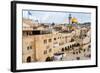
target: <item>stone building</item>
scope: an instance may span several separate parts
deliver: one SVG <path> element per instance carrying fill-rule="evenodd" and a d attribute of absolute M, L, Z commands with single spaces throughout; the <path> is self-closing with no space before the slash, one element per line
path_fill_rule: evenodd
<path fill-rule="evenodd" d="M 23 28 L 22 33 L 23 31 L 23 35 L 22 42 L 23 40 L 22 60 L 23 63 L 32 62 L 41 62 L 48 61 L 52 61 L 55 54 L 58 53 L 64 53 L 64 51 L 68 51 L 73 49 L 73 47 L 76 47 L 80 45 L 80 43 L 74 40 L 76 39 L 74 39 L 76 35 L 78 38 L 80 35 L 80 31 L 81 30 L 77 29 L 73 31 L 62 31 L 50 30 L 49 28 L 47 29 L 46 27 L 46 30 L 43 26 L 39 26 L 41 25 L 35 22 L 31 23 L 31 21 L 30 20 L 26 20 L 24 21 L 23 19 Z"/>

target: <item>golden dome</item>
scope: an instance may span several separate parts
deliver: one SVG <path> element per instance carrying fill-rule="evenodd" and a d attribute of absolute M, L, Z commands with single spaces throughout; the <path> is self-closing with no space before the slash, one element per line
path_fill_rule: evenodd
<path fill-rule="evenodd" d="M 76 18 L 72 18 L 71 21 L 73 23 L 78 23 L 78 20 Z"/>

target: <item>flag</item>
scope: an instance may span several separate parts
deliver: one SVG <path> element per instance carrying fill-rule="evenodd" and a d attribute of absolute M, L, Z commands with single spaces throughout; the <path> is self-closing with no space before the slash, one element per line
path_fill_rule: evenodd
<path fill-rule="evenodd" d="M 32 15 L 33 14 L 29 11 L 28 10 L 28 15 Z"/>
<path fill-rule="evenodd" d="M 29 10 L 28 13 L 28 19 L 31 19 L 32 14 Z"/>

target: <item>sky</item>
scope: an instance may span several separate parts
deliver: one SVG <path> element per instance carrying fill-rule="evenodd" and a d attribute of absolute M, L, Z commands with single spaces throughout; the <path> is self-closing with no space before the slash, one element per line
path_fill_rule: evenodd
<path fill-rule="evenodd" d="M 30 19 L 34 20 L 32 21 L 38 20 L 39 23 L 58 23 L 56 24 L 64 23 L 68 23 L 68 18 L 70 13 L 72 17 L 77 18 L 78 22 L 80 23 L 91 22 L 91 14 L 89 13 L 84 13 L 80 12 L 82 13 L 78 12 L 62 12 L 48 11 L 34 11 L 30 10 L 30 11 L 27 10 L 23 10 L 23 18 Z"/>

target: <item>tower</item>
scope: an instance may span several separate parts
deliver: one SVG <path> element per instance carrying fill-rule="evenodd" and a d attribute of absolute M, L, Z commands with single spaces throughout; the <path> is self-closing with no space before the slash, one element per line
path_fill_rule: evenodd
<path fill-rule="evenodd" d="M 68 19 L 69 17 L 69 24 L 71 24 L 71 18 L 72 18 L 70 13 Z"/>

